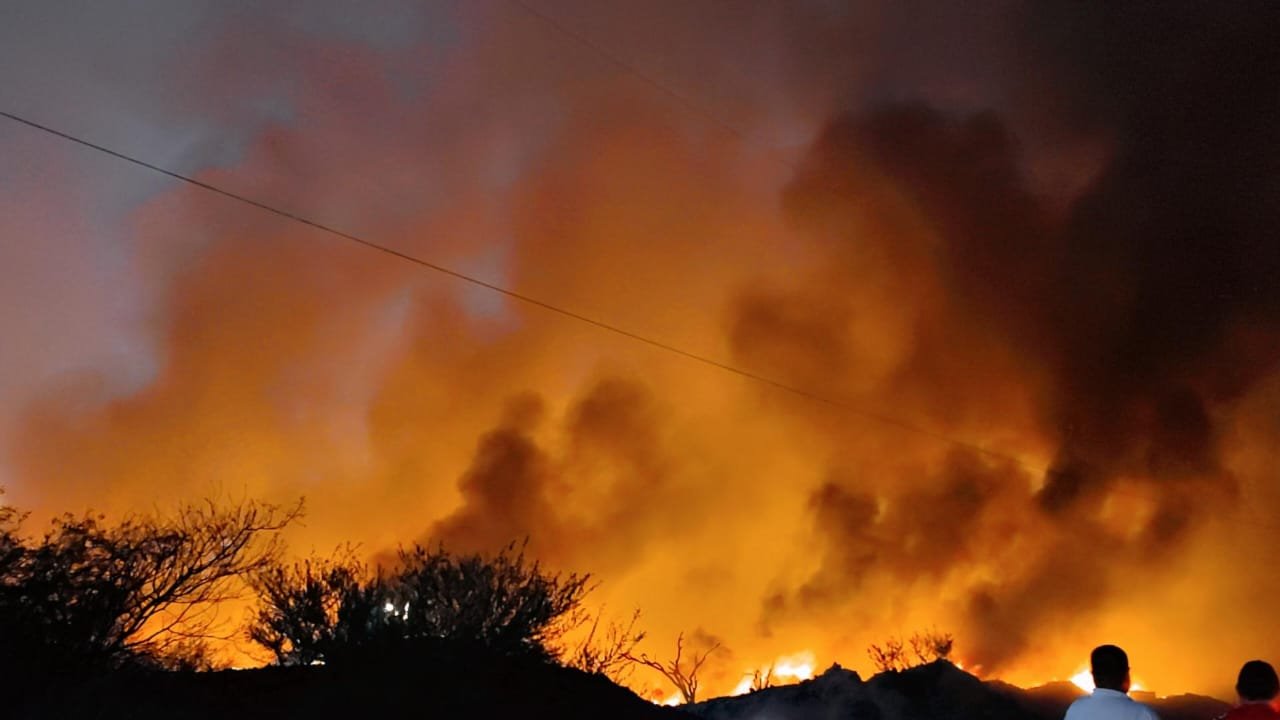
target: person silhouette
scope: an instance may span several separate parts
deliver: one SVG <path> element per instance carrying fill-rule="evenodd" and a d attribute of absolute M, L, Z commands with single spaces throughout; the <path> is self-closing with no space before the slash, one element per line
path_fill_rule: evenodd
<path fill-rule="evenodd" d="M 1239 673 L 1235 688 L 1239 699 L 1238 704 L 1224 715 L 1220 716 L 1222 720 L 1280 720 L 1280 715 L 1275 708 L 1273 702 L 1280 691 L 1280 679 L 1272 665 L 1262 660 L 1252 660 L 1245 663 Z"/>
<path fill-rule="evenodd" d="M 1127 695 L 1131 682 L 1128 658 L 1124 650 L 1114 645 L 1100 645 L 1093 650 L 1090 657 L 1091 672 L 1095 683 L 1095 689 L 1092 694 L 1078 699 L 1069 706 L 1064 720 L 1159 720 L 1158 715 L 1149 707 L 1134 700 Z"/>

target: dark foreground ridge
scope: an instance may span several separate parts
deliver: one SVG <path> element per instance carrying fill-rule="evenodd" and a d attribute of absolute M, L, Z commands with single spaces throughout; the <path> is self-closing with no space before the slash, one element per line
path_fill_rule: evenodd
<path fill-rule="evenodd" d="M 1071 683 L 1056 683 L 1028 690 L 997 682 L 984 682 L 943 660 L 900 672 L 885 672 L 865 681 L 855 672 L 835 665 L 816 678 L 801 683 L 762 690 L 743 696 L 713 699 L 686 708 L 688 712 L 708 720 L 924 720 L 1061 720 L 1070 702 L 1082 693 Z M 1166 699 L 1140 698 L 1155 708 L 1163 720 L 1211 720 L 1229 708 L 1224 702 L 1200 696 L 1186 695 Z"/>
<path fill-rule="evenodd" d="M 283 667 L 200 673 L 162 672 L 118 673 L 46 691 L 13 716 L 0 709 L 0 716 L 34 720 L 79 718 L 101 720 L 293 720 L 354 720 L 368 718 L 465 718 L 671 720 L 691 720 L 691 715 L 657 706 L 599 676 L 530 659 L 495 656 L 452 656 L 412 663 L 375 663 L 339 668 L 329 666 Z"/>
<path fill-rule="evenodd" d="M 835 665 L 816 678 L 798 684 L 775 687 L 737 697 L 717 698 L 680 709 L 657 707 L 603 677 L 530 659 L 470 653 L 449 653 L 413 662 L 371 662 L 348 666 L 281 667 L 201 673 L 125 671 L 54 688 L 33 697 L 15 714 L 0 711 L 0 717 L 27 720 L 78 718 L 148 720 L 172 719 L 313 720 L 397 717 L 634 720 L 1012 720 L 1060 720 L 1080 691 L 1069 683 L 1056 683 L 1028 690 L 997 682 L 984 682 L 943 660 L 901 672 L 882 673 L 864 682 L 857 673 Z M 1210 720 L 1228 709 L 1224 702 L 1200 696 L 1187 695 L 1159 699 L 1140 697 L 1156 709 L 1162 720 Z"/>

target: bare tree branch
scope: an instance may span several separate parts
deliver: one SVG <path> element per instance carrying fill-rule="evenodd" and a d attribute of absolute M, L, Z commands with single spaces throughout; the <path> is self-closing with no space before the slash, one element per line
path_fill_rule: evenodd
<path fill-rule="evenodd" d="M 644 631 L 636 629 L 640 616 L 639 608 L 635 610 L 626 622 L 613 620 L 602 630 L 600 626 L 606 609 L 602 606 L 593 617 L 587 634 L 579 643 L 563 650 L 560 654 L 562 662 L 566 665 L 591 673 L 603 675 L 617 684 L 621 684 L 630 677 L 636 662 L 632 655 L 636 647 L 647 636 Z"/>
<path fill-rule="evenodd" d="M 189 661 L 196 657 L 198 639 L 218 637 L 219 604 L 243 593 L 245 576 L 276 560 L 282 549 L 279 531 L 302 515 L 302 503 L 286 508 L 250 501 L 223 506 L 210 499 L 198 504 L 180 506 L 172 516 L 131 516 L 114 525 L 105 525 L 102 515 L 61 516 L 39 541 L 20 540 L 8 527 L 0 528 L 0 636 L 7 651 L 38 664 L 42 659 L 52 665 L 113 666 L 128 662 L 151 662 L 181 646 Z M 0 522 L 14 519 L 12 512 L 0 512 Z"/>
<path fill-rule="evenodd" d="M 667 663 L 651 658 L 646 654 L 642 654 L 638 657 L 627 656 L 633 660 L 658 672 L 675 686 L 685 704 L 695 703 L 700 683 L 698 674 L 707 660 L 722 644 L 717 641 L 702 653 L 694 652 L 688 662 L 683 659 L 684 634 L 680 633 L 677 638 L 675 657 Z"/>

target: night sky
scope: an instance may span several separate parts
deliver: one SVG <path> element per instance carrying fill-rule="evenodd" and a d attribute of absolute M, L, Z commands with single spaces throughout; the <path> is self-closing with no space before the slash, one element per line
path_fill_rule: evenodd
<path fill-rule="evenodd" d="M 957 634 L 957 658 L 981 674 L 1027 684 L 1072 676 L 1101 641 L 1125 645 L 1138 679 L 1159 692 L 1225 692 L 1244 659 L 1278 657 L 1276 548 L 1280 405 L 1280 3 L 1196 3 L 716 1 L 422 0 L 378 3 L 10 2 L 0 5 L 0 110 L 766 381 L 751 378 L 483 288 L 0 118 L 0 487 L 34 518 L 90 506 L 116 515 L 201 496 L 307 497 L 308 521 L 288 536 L 299 555 L 353 542 L 375 559 L 408 541 L 490 552 L 522 537 L 550 567 L 593 572 L 610 609 L 640 608 L 656 649 L 683 631 L 700 643 L 723 642 L 705 684 L 717 695 L 781 656 L 867 669 L 866 644 L 934 625 Z"/>

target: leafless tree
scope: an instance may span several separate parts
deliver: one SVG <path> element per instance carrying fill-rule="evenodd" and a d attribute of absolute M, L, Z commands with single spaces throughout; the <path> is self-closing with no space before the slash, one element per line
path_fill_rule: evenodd
<path fill-rule="evenodd" d="M 223 507 L 209 499 L 202 503 L 182 506 L 174 518 L 153 523 L 128 521 L 120 527 L 125 559 L 129 560 L 137 590 L 125 605 L 121 620 L 122 648 L 131 653 L 145 653 L 187 639 L 213 637 L 219 630 L 218 612 L 220 603 L 242 596 L 245 579 L 277 560 L 283 548 L 278 532 L 302 515 L 302 502 L 285 509 L 252 501 Z"/>
<path fill-rule="evenodd" d="M 651 658 L 646 653 L 631 659 L 658 672 L 675 686 L 685 704 L 695 703 L 700 684 L 698 673 L 711 655 L 722 645 L 716 640 L 703 652 L 693 652 L 689 658 L 683 658 L 684 634 L 680 633 L 677 638 L 675 657 L 671 661 L 664 662 Z"/>
<path fill-rule="evenodd" d="M 171 650 L 194 639 L 218 637 L 226 622 L 219 615 L 219 605 L 243 592 L 243 578 L 272 562 L 282 551 L 278 532 L 301 514 L 301 503 L 288 509 L 250 501 L 227 505 L 209 501 L 181 506 L 171 516 L 133 516 L 109 526 L 101 515 L 63 516 L 53 521 L 51 529 L 38 541 L 28 541 L 10 533 L 3 543 L 0 585 L 0 644 L 12 653 L 59 666 L 115 666 L 132 661 L 156 663 Z"/>
<path fill-rule="evenodd" d="M 636 628 L 641 614 L 637 608 L 627 621 L 612 620 L 602 629 L 601 624 L 604 613 L 603 606 L 591 619 L 588 632 L 580 642 L 565 649 L 561 654 L 561 660 L 565 665 L 591 673 L 604 675 L 614 682 L 621 684 L 630 677 L 635 664 L 632 654 L 637 646 L 646 636 L 645 632 Z"/>

